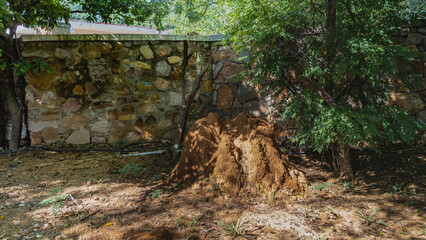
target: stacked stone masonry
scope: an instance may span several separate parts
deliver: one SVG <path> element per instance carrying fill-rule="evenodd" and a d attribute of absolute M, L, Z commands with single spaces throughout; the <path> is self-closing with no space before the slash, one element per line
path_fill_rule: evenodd
<path fill-rule="evenodd" d="M 29 62 L 35 62 L 37 58 L 48 63 L 47 72 L 40 68 L 40 72 L 27 74 L 26 98 L 28 109 L 28 126 L 32 145 L 46 143 L 65 142 L 70 144 L 111 143 L 125 140 L 130 142 L 153 139 L 173 139 L 176 135 L 179 116 L 182 103 L 181 83 L 179 73 L 183 55 L 183 41 L 148 41 L 133 41 L 24 41 L 22 56 Z M 187 95 L 191 91 L 191 87 L 196 75 L 208 61 L 212 46 L 211 42 L 190 42 L 191 51 L 197 51 L 190 60 L 185 77 L 188 86 Z M 208 112 L 212 99 L 212 85 L 211 74 L 206 74 L 196 98 L 194 113 Z M 194 118 L 199 117 L 193 114 Z"/>
<path fill-rule="evenodd" d="M 412 73 L 409 77 L 409 82 L 411 86 L 406 86 L 402 84 L 395 86 L 394 91 L 391 95 L 392 99 L 396 105 L 405 110 L 410 114 L 416 117 L 421 122 L 426 125 L 426 20 L 422 20 L 418 25 L 406 29 L 398 36 L 393 37 L 393 43 L 404 45 L 419 55 L 414 60 L 405 64 L 409 68 Z M 426 135 L 424 135 L 422 139 L 426 140 Z"/>

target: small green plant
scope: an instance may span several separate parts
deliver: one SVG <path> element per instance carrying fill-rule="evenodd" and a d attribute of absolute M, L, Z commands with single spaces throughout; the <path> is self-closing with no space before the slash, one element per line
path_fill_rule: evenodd
<path fill-rule="evenodd" d="M 126 164 L 123 168 L 119 170 L 119 173 L 123 176 L 127 175 L 128 174 L 134 175 L 141 171 L 141 169 L 137 163 L 133 162 L 129 163 L 126 163 Z"/>
<path fill-rule="evenodd" d="M 228 225 L 222 222 L 218 221 L 216 222 L 219 224 L 224 227 L 224 229 L 225 233 L 234 237 L 240 236 L 244 236 L 246 233 L 246 219 L 247 217 L 242 218 L 240 217 L 234 225 L 233 221 L 232 223 Z"/>
<path fill-rule="evenodd" d="M 45 206 L 52 204 L 55 209 L 61 208 L 64 206 L 61 202 L 69 197 L 69 194 L 59 194 L 63 192 L 64 191 L 59 188 L 55 188 L 55 189 L 51 191 L 48 195 L 51 197 L 44 200 L 40 202 L 40 205 Z"/>
<path fill-rule="evenodd" d="M 402 192 L 403 187 L 404 183 L 395 183 L 392 187 L 392 191 L 395 193 L 400 192 Z"/>
<path fill-rule="evenodd" d="M 343 185 L 343 191 L 348 191 L 355 186 L 350 182 L 344 182 Z"/>
<path fill-rule="evenodd" d="M 210 183 L 210 179 L 207 177 L 205 178 L 202 179 L 202 180 L 208 183 L 209 181 Z"/>
<path fill-rule="evenodd" d="M 357 208 L 353 208 L 356 210 L 357 215 L 361 218 L 361 222 L 366 224 L 369 225 L 372 223 L 376 222 L 382 225 L 387 226 L 387 224 L 381 220 L 373 218 L 373 216 L 381 209 L 379 208 L 375 209 L 371 214 L 365 214 L 358 209 Z"/>
<path fill-rule="evenodd" d="M 201 223 L 199 220 L 199 218 L 193 218 L 190 222 L 186 223 L 191 226 L 192 226 L 192 227 L 196 225 L 200 225 Z"/>
<path fill-rule="evenodd" d="M 129 144 L 129 140 L 127 138 L 123 138 L 125 139 L 117 140 L 113 141 L 112 144 L 113 145 L 115 146 L 120 145 L 124 145 Z"/>
<path fill-rule="evenodd" d="M 319 183 L 318 182 L 314 183 L 311 187 L 314 191 L 321 191 L 325 189 L 329 189 L 333 187 L 334 185 L 333 183 L 329 183 L 325 182 Z"/>
<path fill-rule="evenodd" d="M 150 193 L 149 194 L 149 195 L 152 199 L 160 197 L 163 193 L 162 189 L 156 189 L 156 190 Z"/>
<path fill-rule="evenodd" d="M 53 196 L 51 197 L 58 195 L 56 194 L 60 193 L 64 191 L 59 188 L 56 188 L 52 190 L 49 194 L 49 196 Z"/>
<path fill-rule="evenodd" d="M 179 230 L 181 230 L 182 221 L 182 217 L 179 217 L 175 220 L 176 226 L 178 229 Z"/>
<path fill-rule="evenodd" d="M 194 116 L 200 113 L 200 111 L 196 109 L 193 109 L 193 110 L 189 112 L 190 117 L 191 116 Z"/>

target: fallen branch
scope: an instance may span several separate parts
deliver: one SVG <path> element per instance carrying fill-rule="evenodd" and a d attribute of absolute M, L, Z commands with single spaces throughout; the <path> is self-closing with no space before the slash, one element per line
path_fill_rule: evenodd
<path fill-rule="evenodd" d="M 79 220 L 82 221 L 83 221 L 89 217 L 94 215 L 100 211 L 99 209 L 97 210 L 95 210 L 91 212 L 87 215 L 84 217 Z"/>

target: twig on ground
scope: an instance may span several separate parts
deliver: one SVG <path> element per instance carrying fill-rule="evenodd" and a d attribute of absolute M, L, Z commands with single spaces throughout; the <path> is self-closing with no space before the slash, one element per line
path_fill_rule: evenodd
<path fill-rule="evenodd" d="M 80 204 L 75 200 L 71 194 L 69 194 L 70 199 L 77 205 L 80 206 Z"/>
<path fill-rule="evenodd" d="M 98 210 L 95 210 L 91 212 L 87 215 L 86 216 L 81 218 L 80 221 L 83 221 L 89 217 L 99 212 L 100 210 L 101 209 L 96 209 Z"/>

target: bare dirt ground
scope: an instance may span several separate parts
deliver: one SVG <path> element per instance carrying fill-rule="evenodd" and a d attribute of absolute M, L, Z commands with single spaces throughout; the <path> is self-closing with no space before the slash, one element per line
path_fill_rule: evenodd
<path fill-rule="evenodd" d="M 426 239 L 425 190 L 425 147 L 412 148 L 401 147 L 390 149 L 382 156 L 369 152 L 354 152 L 352 155 L 358 180 L 356 184 L 339 181 L 316 156 L 292 155 L 291 160 L 297 169 L 304 171 L 309 182 L 309 191 L 302 194 L 295 194 L 279 199 L 271 195 L 268 199 L 261 196 L 248 196 L 236 198 L 224 195 L 210 179 L 205 179 L 205 184 L 210 191 L 200 193 L 196 188 L 190 188 L 165 181 L 174 165 L 168 154 L 143 156 L 125 156 L 116 152 L 91 152 L 79 153 L 44 151 L 27 152 L 18 154 L 0 155 L 0 239 L 201 239 L 230 239 L 234 238 L 224 226 L 229 226 L 240 218 L 240 239 Z M 379 208 L 372 216 L 367 217 Z"/>

